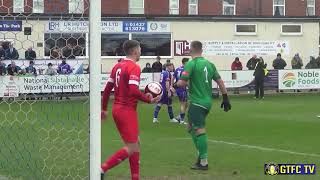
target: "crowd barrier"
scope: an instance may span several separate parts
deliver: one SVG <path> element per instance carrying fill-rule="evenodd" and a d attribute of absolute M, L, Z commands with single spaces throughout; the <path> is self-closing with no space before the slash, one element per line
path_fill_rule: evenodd
<path fill-rule="evenodd" d="M 17 97 L 22 94 L 70 93 L 74 93 L 89 92 L 89 74 L 73 74 L 71 75 L 59 75 L 51 76 L 47 75 L 29 76 L 0 76 L 0 97 Z M 320 89 L 320 69 L 304 69 L 302 70 L 270 70 L 265 79 L 265 89 L 275 90 L 280 89 L 286 90 L 289 89 Z M 227 88 L 253 89 L 254 85 L 254 80 L 253 71 L 221 71 L 219 72 Z M 141 73 L 140 89 L 144 89 L 147 84 L 153 81 L 160 81 L 160 73 Z M 100 81 L 100 89 L 102 92 L 109 76 L 109 74 L 101 74 Z M 214 88 L 218 87 L 214 82 Z"/>

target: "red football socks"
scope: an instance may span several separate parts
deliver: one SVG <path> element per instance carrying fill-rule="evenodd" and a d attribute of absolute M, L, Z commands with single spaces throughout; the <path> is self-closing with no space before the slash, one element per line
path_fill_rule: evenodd
<path fill-rule="evenodd" d="M 132 180 L 139 180 L 139 175 L 140 177 L 139 173 L 140 153 L 138 152 L 136 152 L 132 154 L 129 158 L 131 173 Z"/>
<path fill-rule="evenodd" d="M 123 148 L 121 149 L 111 156 L 106 162 L 102 164 L 101 169 L 102 169 L 104 173 L 105 172 L 119 164 L 129 156 L 127 150 Z"/>

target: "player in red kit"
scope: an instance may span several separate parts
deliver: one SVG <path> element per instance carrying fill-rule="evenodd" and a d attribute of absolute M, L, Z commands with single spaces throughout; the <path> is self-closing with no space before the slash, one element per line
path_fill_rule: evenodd
<path fill-rule="evenodd" d="M 114 87 L 114 93 L 115 99 L 113 104 L 112 113 L 115 124 L 125 144 L 125 146 L 110 157 L 102 164 L 101 168 L 102 170 L 101 179 L 103 179 L 106 172 L 120 163 L 125 159 L 129 158 L 130 167 L 132 180 L 139 180 L 139 161 L 140 157 L 139 152 L 140 152 L 139 141 L 138 118 L 136 110 L 138 100 L 148 103 L 156 103 L 160 100 L 160 96 L 155 98 L 146 95 L 139 90 L 140 76 L 140 67 L 135 63 L 139 60 L 141 53 L 140 43 L 137 41 L 129 40 L 124 43 L 123 48 L 127 57 L 113 67 L 110 77 L 105 88 L 103 96 L 102 111 L 101 115 L 104 120 L 107 114 L 107 106 L 110 94 Z"/>

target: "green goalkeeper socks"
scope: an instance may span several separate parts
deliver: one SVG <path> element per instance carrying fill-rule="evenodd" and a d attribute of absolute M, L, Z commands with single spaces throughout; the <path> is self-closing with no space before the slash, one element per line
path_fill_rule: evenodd
<path fill-rule="evenodd" d="M 190 134 L 192 138 L 194 144 L 197 150 L 198 152 L 199 150 L 197 141 L 197 137 L 195 133 L 195 129 L 193 127 L 190 131 Z"/>
<path fill-rule="evenodd" d="M 199 151 L 199 155 L 200 159 L 206 159 L 208 156 L 208 148 L 207 141 L 208 139 L 207 134 L 201 134 L 196 137 L 197 141 L 196 139 L 198 149 Z"/>

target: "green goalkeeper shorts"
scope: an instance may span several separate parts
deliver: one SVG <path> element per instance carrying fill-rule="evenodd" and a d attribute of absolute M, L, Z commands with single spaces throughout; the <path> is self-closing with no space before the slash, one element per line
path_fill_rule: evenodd
<path fill-rule="evenodd" d="M 205 121 L 207 114 L 208 116 L 209 111 L 205 108 L 198 105 L 196 105 L 191 103 L 188 112 L 188 120 L 192 127 L 196 129 L 200 128 L 204 128 L 205 126 Z"/>

